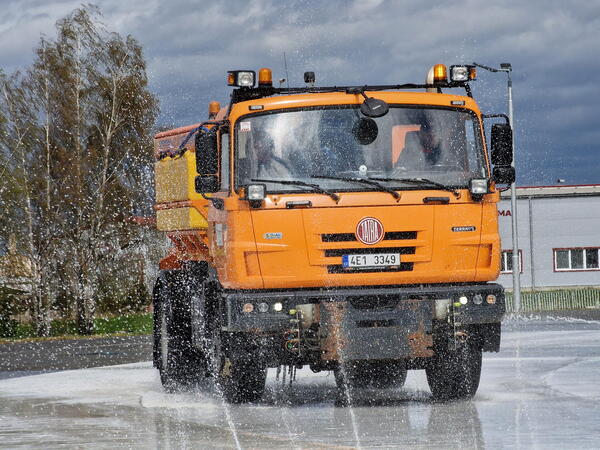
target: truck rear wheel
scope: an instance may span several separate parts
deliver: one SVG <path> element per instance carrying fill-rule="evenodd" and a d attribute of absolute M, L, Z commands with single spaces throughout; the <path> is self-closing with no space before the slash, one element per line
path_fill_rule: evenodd
<path fill-rule="evenodd" d="M 400 387 L 405 383 L 407 373 L 405 361 L 392 360 L 390 361 L 352 361 L 344 363 L 343 366 L 334 371 L 337 387 L 341 389 L 346 387 L 355 388 L 375 388 L 379 389 L 383 388 Z"/>
<path fill-rule="evenodd" d="M 173 295 L 173 291 L 169 289 L 165 280 L 159 278 L 154 290 L 154 329 L 155 346 L 154 351 L 155 365 L 159 370 L 162 385 L 167 392 L 176 392 L 193 388 L 206 371 L 206 363 L 200 351 L 193 347 L 191 337 L 191 326 L 189 318 L 189 309 Z"/>
<path fill-rule="evenodd" d="M 442 401 L 449 400 L 469 399 L 474 396 L 478 388 L 480 379 L 482 360 L 482 351 L 480 347 L 474 343 L 467 342 L 461 345 L 455 350 L 445 349 L 437 352 L 426 367 L 426 376 L 434 399 Z"/>

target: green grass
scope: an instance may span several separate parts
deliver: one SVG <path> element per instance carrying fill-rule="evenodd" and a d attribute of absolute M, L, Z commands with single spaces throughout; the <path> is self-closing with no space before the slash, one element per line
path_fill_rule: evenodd
<path fill-rule="evenodd" d="M 152 333 L 153 325 L 153 321 L 152 314 L 147 313 L 120 316 L 95 318 L 94 323 L 94 335 L 127 334 L 134 334 L 136 335 Z M 35 328 L 33 324 L 23 324 L 14 322 L 9 325 L 7 324 L 0 329 L 0 338 L 9 339 L 23 339 L 36 338 Z M 78 336 L 76 321 L 59 319 L 51 322 L 50 337 Z"/>

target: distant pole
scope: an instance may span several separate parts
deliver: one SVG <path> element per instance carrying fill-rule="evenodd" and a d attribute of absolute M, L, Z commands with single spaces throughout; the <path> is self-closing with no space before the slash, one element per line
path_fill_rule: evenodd
<path fill-rule="evenodd" d="M 521 308 L 520 275 L 520 263 L 518 241 L 517 206 L 516 191 L 516 179 L 511 185 L 511 214 L 512 236 L 513 249 L 512 254 L 513 293 L 514 307 L 515 312 L 519 312 Z M 513 114 L 512 78 L 511 77 L 512 67 L 510 63 L 501 63 L 499 68 L 494 68 L 476 63 L 472 63 L 476 66 L 492 72 L 506 72 L 508 76 L 508 80 L 507 84 L 508 90 L 508 109 L 509 123 L 513 131 L 513 139 L 512 143 L 513 159 L 512 166 L 515 167 L 514 121 Z"/>
<path fill-rule="evenodd" d="M 511 206 L 512 212 L 511 216 L 512 230 L 512 239 L 513 247 L 512 258 L 513 290 L 514 308 L 515 312 L 519 312 L 521 308 L 520 277 L 520 264 L 518 240 L 517 204 L 516 189 L 516 179 L 511 185 Z M 511 64 L 507 63 L 500 64 L 501 71 L 505 71 L 508 76 L 508 110 L 509 120 L 513 133 L 512 147 L 513 153 L 513 160 L 512 164 L 515 168 L 515 147 L 514 138 L 515 134 L 514 129 L 513 106 L 512 85 L 511 73 L 512 69 Z"/>

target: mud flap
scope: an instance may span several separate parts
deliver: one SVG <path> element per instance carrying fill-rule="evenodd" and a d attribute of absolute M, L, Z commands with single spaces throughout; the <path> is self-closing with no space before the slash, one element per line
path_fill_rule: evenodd
<path fill-rule="evenodd" d="M 379 308 L 355 307 L 349 302 L 321 302 L 321 317 L 320 321 L 321 339 L 321 352 L 323 361 L 373 360 L 425 357 L 433 356 L 432 324 L 433 314 L 433 301 L 428 299 L 413 299 L 409 300 L 400 300 L 394 307 Z"/>

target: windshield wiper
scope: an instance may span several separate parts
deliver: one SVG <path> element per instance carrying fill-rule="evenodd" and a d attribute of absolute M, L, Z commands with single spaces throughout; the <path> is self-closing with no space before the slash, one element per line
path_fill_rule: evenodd
<path fill-rule="evenodd" d="M 325 194 L 329 196 L 337 203 L 339 202 L 340 198 L 337 194 L 322 188 L 318 184 L 308 183 L 302 181 L 288 180 L 283 180 L 261 179 L 252 179 L 249 181 L 255 182 L 272 183 L 276 183 L 286 185 L 294 185 L 307 187 L 312 188 L 314 192 Z"/>
<path fill-rule="evenodd" d="M 441 190 L 448 191 L 454 194 L 455 197 L 460 197 L 460 193 L 455 189 L 438 182 L 424 178 L 392 178 L 374 177 L 368 179 L 389 182 L 400 182 L 409 184 L 426 185 L 432 186 L 436 187 Z"/>
<path fill-rule="evenodd" d="M 341 181 L 361 183 L 364 184 L 377 187 L 379 190 L 390 193 L 398 202 L 401 197 L 396 191 L 385 186 L 377 181 L 373 179 L 358 178 L 352 177 L 343 177 L 320 175 L 311 175 L 311 178 L 324 179 L 340 180 Z"/>

